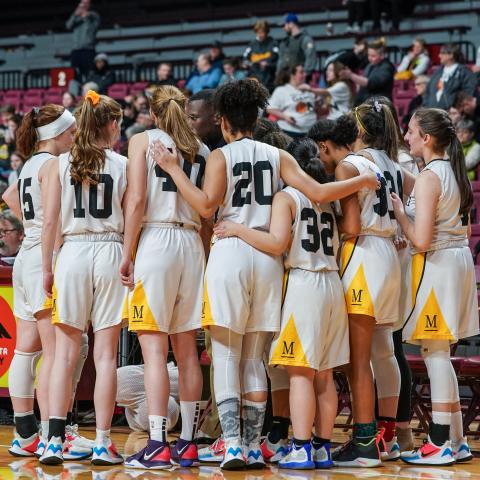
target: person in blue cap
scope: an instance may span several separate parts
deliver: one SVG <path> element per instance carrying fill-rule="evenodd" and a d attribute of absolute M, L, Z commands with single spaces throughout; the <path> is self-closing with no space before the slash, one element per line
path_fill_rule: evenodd
<path fill-rule="evenodd" d="M 284 23 L 284 29 L 288 36 L 280 43 L 279 60 L 277 66 L 277 72 L 286 67 L 292 67 L 296 65 L 303 65 L 308 77 L 314 71 L 317 65 L 317 57 L 313 38 L 304 31 L 300 29 L 299 20 L 296 14 L 292 13 L 288 13 L 285 18 Z"/>

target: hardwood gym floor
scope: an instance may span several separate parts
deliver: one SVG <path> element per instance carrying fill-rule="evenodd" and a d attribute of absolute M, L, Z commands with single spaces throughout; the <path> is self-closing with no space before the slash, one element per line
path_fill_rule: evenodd
<path fill-rule="evenodd" d="M 237 480 L 241 479 L 248 480 L 342 480 L 351 478 L 402 479 L 463 479 L 480 480 L 480 458 L 475 458 L 471 463 L 442 468 L 423 467 L 415 468 L 408 466 L 399 461 L 390 463 L 383 467 L 375 469 L 357 469 L 335 468 L 325 471 L 316 470 L 307 472 L 278 470 L 278 468 L 268 468 L 262 471 L 223 472 L 215 465 L 204 465 L 197 469 L 174 469 L 166 471 L 151 472 L 139 470 L 126 470 L 123 466 L 110 468 L 100 467 L 92 467 L 88 461 L 78 462 L 66 462 L 63 467 L 45 467 L 40 465 L 36 459 L 18 459 L 9 455 L 7 449 L 11 441 L 13 431 L 12 427 L 0 427 L 0 480 L 75 480 L 159 480 L 163 479 L 180 480 L 217 480 L 228 479 Z M 146 441 L 146 434 L 129 433 L 128 429 L 116 428 L 114 436 L 115 444 L 120 452 L 128 455 L 143 447 Z M 95 431 L 91 428 L 82 429 L 82 434 L 92 439 Z M 337 431 L 334 440 L 343 441 L 347 434 Z M 480 440 L 472 440 L 471 445 L 476 451 L 480 451 Z"/>

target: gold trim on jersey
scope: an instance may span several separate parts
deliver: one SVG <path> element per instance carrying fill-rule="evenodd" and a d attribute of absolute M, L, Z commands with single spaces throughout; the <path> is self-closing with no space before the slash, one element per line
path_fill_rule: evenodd
<path fill-rule="evenodd" d="M 210 326 L 214 326 L 216 324 L 213 318 L 211 310 L 208 292 L 208 287 L 205 279 L 204 286 L 204 291 L 202 305 L 202 327 L 206 328 Z"/>
<path fill-rule="evenodd" d="M 283 282 L 282 289 L 282 299 L 281 308 L 283 308 L 284 303 L 288 286 L 290 271 L 291 270 L 288 270 L 284 272 Z"/>
<path fill-rule="evenodd" d="M 144 288 L 140 280 L 136 285 L 128 303 L 128 309 L 129 331 L 160 331 L 154 316 L 149 306 Z"/>
<path fill-rule="evenodd" d="M 454 340 L 454 338 L 450 331 L 443 315 L 434 291 L 433 287 L 432 287 L 429 295 L 417 319 L 415 329 L 411 337 L 412 340 L 432 339 L 449 340 Z"/>
<path fill-rule="evenodd" d="M 359 237 L 351 238 L 344 241 L 341 250 L 341 265 L 340 278 L 342 278 L 353 256 Z"/>
<path fill-rule="evenodd" d="M 369 290 L 364 271 L 363 263 L 362 262 L 345 294 L 347 309 L 347 314 L 356 314 L 369 316 L 375 318 L 374 305 Z"/>
<path fill-rule="evenodd" d="M 271 356 L 270 364 L 275 365 L 297 366 L 301 367 L 312 368 L 307 360 L 294 320 L 293 314 L 291 314 L 287 323 L 281 332 Z"/>
<path fill-rule="evenodd" d="M 427 252 L 422 253 L 417 253 L 411 256 L 411 283 L 412 305 L 411 310 L 407 318 L 404 323 L 404 327 L 414 312 L 416 306 L 418 294 L 423 281 L 426 265 L 427 256 Z"/>
<path fill-rule="evenodd" d="M 59 316 L 57 305 L 58 305 L 57 299 L 58 297 L 55 281 L 52 286 L 52 298 L 46 297 L 44 304 L 44 307 L 47 308 L 51 308 L 52 312 L 51 313 L 52 320 L 52 324 L 57 324 L 61 323 Z M 47 307 L 47 305 L 50 305 L 50 307 Z"/>

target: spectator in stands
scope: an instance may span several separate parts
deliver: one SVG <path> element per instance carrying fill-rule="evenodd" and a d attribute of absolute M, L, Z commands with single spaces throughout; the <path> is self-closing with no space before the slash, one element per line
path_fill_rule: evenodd
<path fill-rule="evenodd" d="M 215 91 L 212 89 L 205 89 L 191 96 L 186 105 L 186 112 L 189 119 L 190 126 L 201 140 L 212 151 L 225 145 L 225 142 L 222 133 L 219 119 L 216 114 L 213 101 Z"/>
<path fill-rule="evenodd" d="M 391 62 L 385 56 L 385 51 L 386 47 L 385 40 L 381 38 L 368 46 L 368 58 L 369 62 L 362 76 L 352 72 L 349 68 L 345 68 L 340 74 L 340 77 L 345 80 L 350 80 L 360 87 L 355 100 L 355 105 L 359 105 L 372 96 L 385 96 L 392 100 L 392 94 L 394 78 L 395 68 Z"/>
<path fill-rule="evenodd" d="M 466 92 L 462 91 L 457 94 L 454 105 L 457 110 L 462 114 L 462 116 L 473 121 L 475 126 L 475 139 L 480 142 L 480 102 L 479 93 L 475 92 L 475 94 L 471 95 Z"/>
<path fill-rule="evenodd" d="M 415 80 L 414 86 L 417 94 L 409 103 L 407 112 L 404 116 L 402 120 L 402 128 L 406 129 L 411 118 L 414 112 L 423 105 L 425 92 L 430 79 L 427 75 L 419 75 Z"/>
<path fill-rule="evenodd" d="M 1 120 L 0 124 L 1 122 L 0 128 L 5 129 L 9 128 L 8 127 L 8 121 L 14 114 L 15 116 L 15 109 L 14 105 L 7 103 L 0 108 Z"/>
<path fill-rule="evenodd" d="M 239 68 L 239 62 L 237 58 L 231 57 L 233 58 L 228 58 L 223 61 L 223 70 L 224 72 L 220 80 L 219 85 L 232 81 L 240 80 L 246 77 L 246 72 Z"/>
<path fill-rule="evenodd" d="M 86 97 L 85 96 L 89 90 L 98 91 L 99 87 L 97 83 L 89 81 L 82 85 L 82 97 Z"/>
<path fill-rule="evenodd" d="M 94 61 L 94 69 L 88 73 L 87 82 L 93 82 L 97 84 L 98 88 L 97 92 L 103 94 L 107 94 L 108 87 L 115 83 L 115 73 L 110 67 L 108 61 L 108 56 L 104 53 L 100 53 L 95 56 Z"/>
<path fill-rule="evenodd" d="M 363 26 L 363 22 L 365 18 L 366 14 L 366 0 L 343 0 L 343 4 L 347 6 L 348 12 L 348 20 L 347 33 L 353 32 L 357 33 L 362 31 Z"/>
<path fill-rule="evenodd" d="M 16 149 L 16 133 L 21 122 L 23 118 L 19 115 L 15 114 L 10 117 L 7 122 L 7 130 L 5 131 L 4 140 L 8 147 L 9 157 Z"/>
<path fill-rule="evenodd" d="M 458 109 L 453 106 L 451 106 L 448 110 L 448 115 L 452 122 L 454 126 L 455 127 L 462 119 L 463 121 L 463 116 L 459 111 Z"/>
<path fill-rule="evenodd" d="M 223 65 L 223 61 L 224 61 L 226 57 L 224 53 L 223 52 L 223 47 L 221 42 L 219 41 L 214 41 L 210 48 L 209 55 L 210 61 L 213 67 L 220 69 L 222 69 Z"/>
<path fill-rule="evenodd" d="M 81 0 L 74 12 L 66 22 L 66 28 L 73 31 L 73 48 L 71 52 L 71 65 L 76 70 L 77 80 L 84 83 L 86 77 L 92 66 L 95 55 L 96 35 L 101 21 L 99 13 L 90 10 L 90 0 Z"/>
<path fill-rule="evenodd" d="M 142 113 L 148 113 L 149 111 L 149 103 L 148 99 L 145 95 L 141 94 L 139 94 L 134 97 L 133 97 L 132 101 L 135 112 L 135 114 Z"/>
<path fill-rule="evenodd" d="M 430 59 L 426 47 L 426 41 L 422 38 L 416 38 L 413 42 L 412 47 L 408 53 L 403 58 L 397 69 L 395 77 L 396 80 L 409 80 L 423 74 L 426 74 L 430 63 Z"/>
<path fill-rule="evenodd" d="M 268 22 L 260 20 L 255 23 L 253 30 L 256 32 L 256 39 L 250 42 L 243 55 L 244 63 L 249 67 L 252 74 L 256 76 L 263 85 L 272 91 L 279 51 L 277 43 L 269 34 L 270 28 Z"/>
<path fill-rule="evenodd" d="M 10 157 L 10 165 L 12 170 L 8 178 L 8 184 L 9 186 L 18 181 L 19 175 L 25 162 L 25 157 L 17 151 L 14 151 Z"/>
<path fill-rule="evenodd" d="M 477 81 L 475 76 L 469 68 L 463 64 L 463 56 L 458 45 L 450 44 L 441 46 L 439 56 L 441 68 L 434 72 L 428 85 L 425 101 L 425 107 L 438 108 L 447 110 L 454 104 L 457 93 L 463 90 L 472 96 L 476 89 Z"/>
<path fill-rule="evenodd" d="M 480 164 L 480 144 L 475 139 L 476 128 L 474 122 L 468 119 L 462 119 L 457 123 L 456 128 L 457 137 L 461 144 L 465 158 L 466 165 L 468 176 L 470 180 L 477 180 L 477 168 Z"/>
<path fill-rule="evenodd" d="M 355 37 L 354 44 L 352 50 L 341 50 L 327 57 L 324 64 L 326 68 L 329 64 L 335 61 L 339 62 L 351 69 L 354 72 L 365 69 L 368 64 L 368 42 L 366 38 L 362 37 Z"/>
<path fill-rule="evenodd" d="M 22 222 L 18 219 L 9 211 L 5 211 L 0 214 L 0 257 L 13 257 L 17 255 L 24 237 L 24 232 Z"/>
<path fill-rule="evenodd" d="M 341 72 L 346 66 L 338 62 L 331 62 L 326 69 L 326 80 L 328 84 L 328 88 L 314 88 L 305 83 L 299 87 L 302 91 L 310 91 L 316 95 L 324 98 L 328 111 L 327 118 L 333 120 L 348 112 L 352 108 L 354 87 L 352 80 L 343 80 L 339 77 Z"/>
<path fill-rule="evenodd" d="M 298 65 L 302 65 L 308 77 L 316 69 L 317 63 L 317 57 L 313 38 L 306 33 L 306 31 L 300 29 L 299 22 L 297 15 L 293 13 L 289 13 L 286 17 L 284 23 L 284 29 L 288 36 L 280 43 L 279 50 L 279 60 L 277 66 L 277 72 L 287 67 L 292 68 Z"/>
<path fill-rule="evenodd" d="M 162 62 L 158 65 L 157 72 L 157 79 L 155 83 L 154 81 L 154 86 L 171 85 L 176 86 L 176 81 L 172 74 L 172 64 L 167 62 Z"/>
<path fill-rule="evenodd" d="M 208 55 L 203 53 L 199 55 L 196 64 L 198 72 L 192 76 L 190 78 L 186 84 L 185 88 L 194 94 L 203 89 L 209 89 L 216 88 L 220 81 L 222 74 L 221 69 L 213 66 Z"/>
<path fill-rule="evenodd" d="M 125 134 L 128 141 L 134 135 L 145 131 L 154 128 L 154 123 L 149 112 L 147 111 L 140 111 L 136 117 L 135 123 L 126 129 Z"/>
<path fill-rule="evenodd" d="M 62 98 L 62 103 L 63 107 L 72 113 L 75 110 L 76 106 L 76 98 L 71 92 L 67 91 L 63 93 Z"/>
<path fill-rule="evenodd" d="M 277 85 L 270 99 L 267 109 L 268 114 L 277 117 L 279 128 L 292 138 L 305 136 L 308 131 L 317 120 L 317 116 L 315 112 L 315 96 L 313 93 L 300 90 L 299 87 L 305 83 L 306 77 L 306 73 L 303 65 L 297 65 L 293 67 L 287 67 L 280 71 L 277 77 Z"/>

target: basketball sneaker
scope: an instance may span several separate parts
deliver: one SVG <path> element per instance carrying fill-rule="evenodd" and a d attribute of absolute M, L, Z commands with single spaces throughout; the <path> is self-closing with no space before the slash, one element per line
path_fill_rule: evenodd
<path fill-rule="evenodd" d="M 246 467 L 249 469 L 262 469 L 266 466 L 265 461 L 262 454 L 261 448 L 259 443 L 253 443 L 249 445 L 244 445 L 244 454 L 246 462 Z"/>
<path fill-rule="evenodd" d="M 402 452 L 400 458 L 406 463 L 416 465 L 439 466 L 447 466 L 455 464 L 455 460 L 450 441 L 448 440 L 441 446 L 436 446 L 431 440 L 429 435 L 422 446 L 409 452 Z"/>
<path fill-rule="evenodd" d="M 78 426 L 76 431 L 72 431 L 72 426 L 67 426 L 66 431 L 66 439 L 64 445 L 63 456 L 65 461 L 77 461 L 82 460 L 88 458 L 92 455 L 94 442 L 93 442 L 78 435 Z M 93 444 L 91 447 L 89 442 Z"/>
<path fill-rule="evenodd" d="M 466 462 L 472 460 L 473 458 L 469 445 L 468 445 L 466 437 L 464 437 L 458 442 L 451 442 L 452 446 L 453 454 L 455 461 L 459 463 Z"/>
<path fill-rule="evenodd" d="M 12 456 L 21 457 L 30 457 L 34 456 L 36 450 L 39 442 L 40 441 L 38 433 L 35 433 L 31 436 L 27 438 L 23 438 L 15 432 L 15 436 L 10 447 L 8 451 Z"/>
<path fill-rule="evenodd" d="M 261 444 L 261 448 L 263 457 L 267 462 L 274 463 L 278 463 L 288 452 L 289 448 L 288 443 L 288 439 L 281 439 L 275 443 L 269 441 L 268 434 Z"/>
<path fill-rule="evenodd" d="M 63 443 L 61 437 L 52 436 L 48 442 L 42 455 L 39 460 L 41 464 L 51 465 L 55 465 L 62 464 L 64 460 L 62 452 L 63 450 Z"/>
<path fill-rule="evenodd" d="M 392 437 L 394 438 L 390 441 L 383 440 L 381 443 L 382 447 L 380 448 L 381 454 L 381 461 L 394 461 L 400 458 L 400 449 L 399 445 L 397 441 L 397 437 Z"/>
<path fill-rule="evenodd" d="M 311 442 L 298 447 L 292 439 L 291 445 L 288 452 L 285 457 L 281 459 L 278 463 L 278 467 L 282 469 L 296 469 L 300 470 L 313 469 L 315 468 L 315 463 L 313 459 Z"/>
<path fill-rule="evenodd" d="M 359 438 L 354 438 L 332 453 L 332 459 L 335 466 L 348 467 L 376 467 L 381 465 L 381 461 L 379 445 L 381 439 L 378 435 L 370 440 L 364 441 Z"/>
<path fill-rule="evenodd" d="M 45 450 L 46 444 L 47 446 L 48 441 L 47 437 L 44 437 L 42 433 L 39 437 L 39 441 L 35 453 L 34 452 L 35 457 L 40 458 L 43 454 Z"/>
<path fill-rule="evenodd" d="M 195 442 L 191 441 L 187 441 L 179 438 L 175 445 L 171 447 L 170 452 L 172 465 L 178 465 L 184 468 L 192 467 L 196 467 L 200 464 L 198 456 L 198 451 Z"/>
<path fill-rule="evenodd" d="M 118 465 L 124 462 L 123 458 L 118 452 L 110 437 L 103 442 L 94 444 L 91 462 L 93 465 L 102 466 Z"/>
<path fill-rule="evenodd" d="M 79 430 L 78 424 L 74 424 L 72 425 L 66 425 L 65 431 L 66 439 L 76 447 L 85 449 L 89 448 L 92 450 L 96 442 L 80 435 Z"/>
<path fill-rule="evenodd" d="M 246 465 L 246 461 L 244 455 L 242 446 L 240 440 L 232 440 L 228 441 L 225 441 L 225 452 L 223 460 L 220 465 L 221 468 L 225 470 L 232 470 L 243 469 Z"/>
<path fill-rule="evenodd" d="M 201 462 L 215 463 L 219 463 L 223 461 L 225 450 L 225 443 L 222 437 L 219 437 L 213 444 L 207 447 L 203 448 L 198 451 L 198 457 Z"/>
<path fill-rule="evenodd" d="M 312 444 L 312 455 L 316 470 L 317 469 L 327 469 L 333 467 L 333 462 L 331 456 L 331 445 L 329 442 L 324 444 L 320 447 L 316 448 L 314 444 Z"/>
<path fill-rule="evenodd" d="M 170 448 L 168 442 L 162 442 L 150 439 L 149 439 L 145 448 L 133 455 L 127 458 L 125 462 L 126 467 L 143 469 L 146 470 L 158 470 L 172 468 Z"/>

